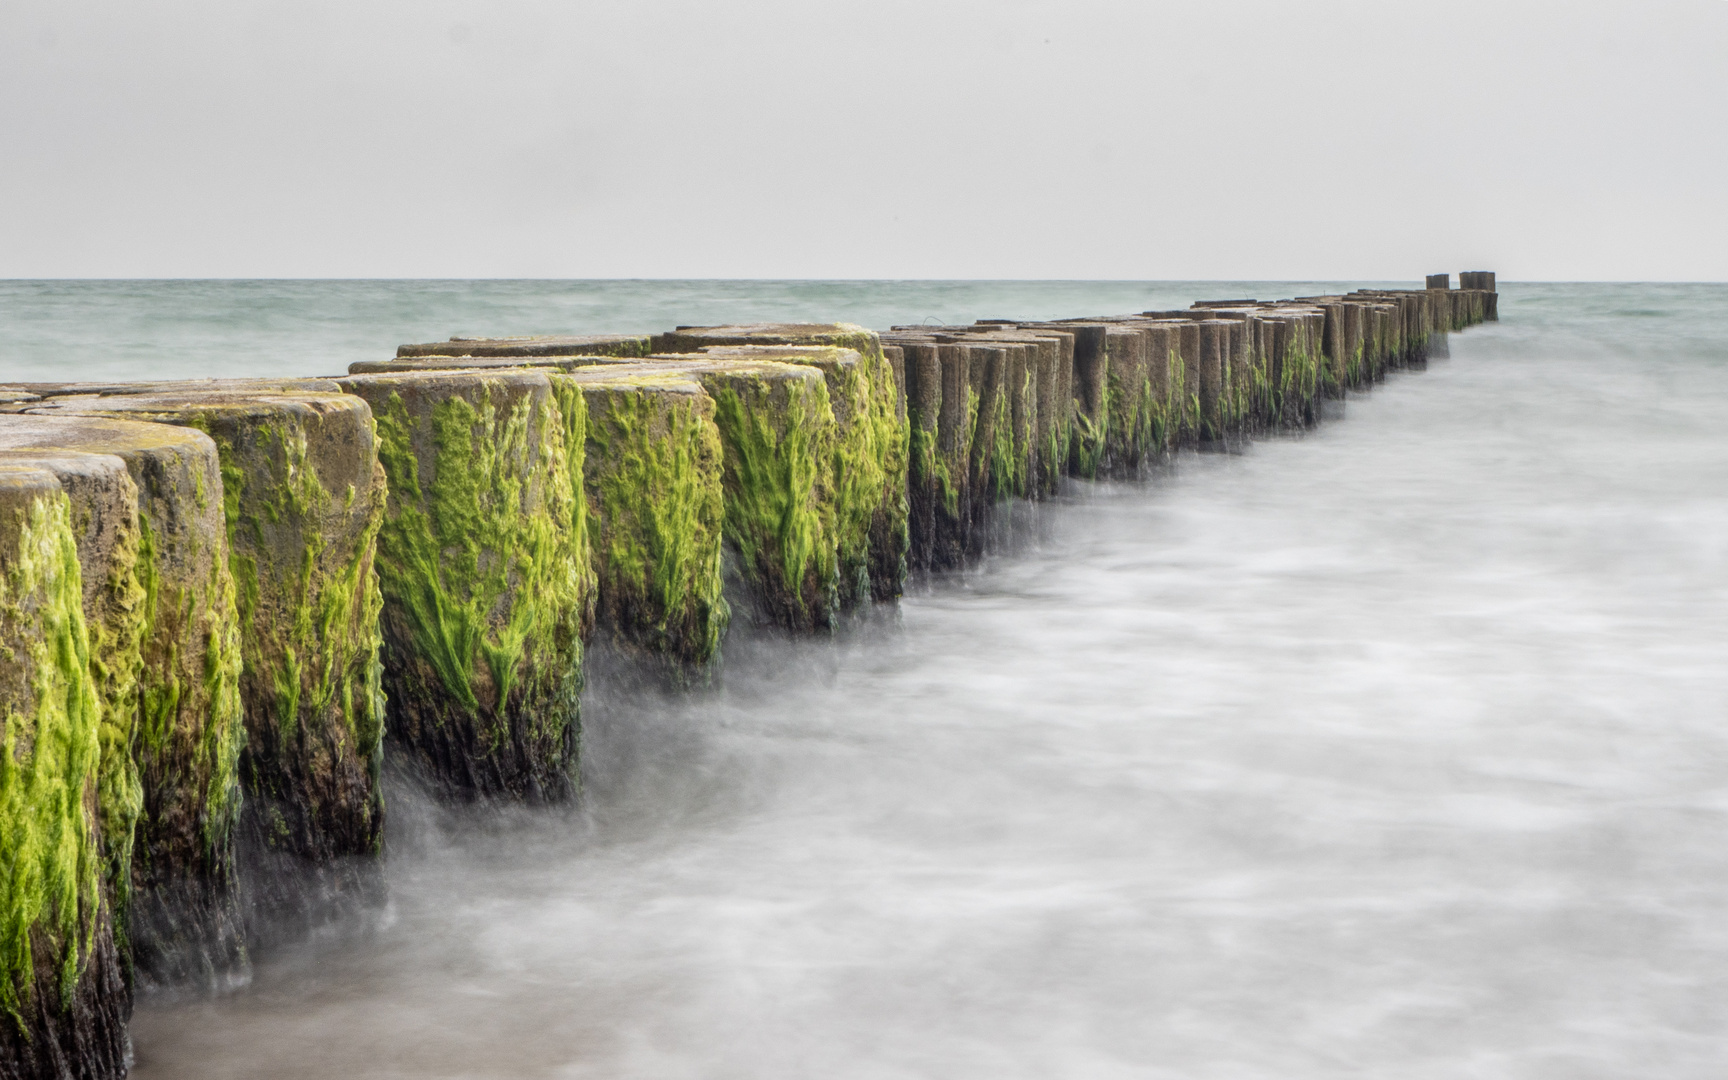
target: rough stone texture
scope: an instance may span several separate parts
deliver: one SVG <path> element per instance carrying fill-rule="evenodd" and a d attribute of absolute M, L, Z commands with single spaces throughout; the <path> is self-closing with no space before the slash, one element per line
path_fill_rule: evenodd
<path fill-rule="evenodd" d="M 868 447 L 861 435 L 846 435 L 838 447 L 858 445 L 857 453 L 880 460 L 882 483 L 871 518 L 868 569 L 870 596 L 879 601 L 899 596 L 905 579 L 908 538 L 906 491 L 907 456 L 909 449 L 904 390 L 875 332 L 850 323 L 830 324 L 749 324 L 733 326 L 685 327 L 654 337 L 656 353 L 686 353 L 706 348 L 730 346 L 825 346 L 857 352 L 859 359 L 854 374 L 847 376 L 848 384 L 830 390 L 836 413 L 849 412 L 842 420 L 849 432 L 857 426 L 856 417 L 868 417 Z M 855 398 L 864 403 L 854 408 L 845 403 Z M 855 594 L 855 581 L 849 580 L 845 587 Z M 803 362 L 788 355 L 787 362 Z"/>
<path fill-rule="evenodd" d="M 1227 324 L 1217 319 L 1206 319 L 1198 323 L 1200 335 L 1200 373 L 1201 377 L 1200 408 L 1201 440 L 1207 443 L 1223 443 L 1229 429 L 1226 347 Z"/>
<path fill-rule="evenodd" d="M 124 1026 L 131 1005 L 112 929 L 99 808 L 102 756 L 102 697 L 92 665 L 73 507 L 52 470 L 29 463 L 0 462 L 0 644 L 8 659 L 0 668 L 0 864 L 7 871 L 0 878 L 0 1075 L 19 1080 L 124 1077 L 128 1046 Z"/>
<path fill-rule="evenodd" d="M 979 324 L 972 329 L 979 339 L 1023 346 L 1027 356 L 1025 417 L 1016 421 L 1017 443 L 1023 425 L 1027 444 L 1026 497 L 1041 498 L 1055 493 L 1066 465 L 1067 411 L 1061 407 L 1061 369 L 1064 363 L 1072 364 L 1072 335 L 1051 331 L 1024 329 L 1007 324 Z"/>
<path fill-rule="evenodd" d="M 1100 471 L 1106 475 L 1128 477 L 1137 475 L 1142 462 L 1151 450 L 1154 414 L 1148 351 L 1149 341 L 1141 327 L 1131 324 L 1113 324 L 1106 329 L 1106 345 L 1109 356 L 1107 387 L 1108 426 L 1105 457 Z"/>
<path fill-rule="evenodd" d="M 842 611 L 839 560 L 833 523 L 842 516 L 833 505 L 832 463 L 839 434 L 824 372 L 815 366 L 766 361 L 668 356 L 649 362 L 662 370 L 690 372 L 713 400 L 722 445 L 727 589 L 737 600 L 733 612 L 745 611 L 757 625 L 802 631 L 831 628 Z"/>
<path fill-rule="evenodd" d="M 114 915 L 115 934 L 123 959 L 130 953 L 126 935 L 130 899 L 132 846 L 143 795 L 133 752 L 145 593 L 138 574 L 139 540 L 137 489 L 121 459 L 110 454 L 52 451 L 0 451 L 0 464 L 42 468 L 53 474 L 68 498 L 83 583 L 83 612 L 89 638 L 89 669 L 101 708 L 99 805 L 105 883 Z"/>
<path fill-rule="evenodd" d="M 236 582 L 244 669 L 241 686 L 247 737 L 240 768 L 246 796 L 241 817 L 242 880 L 254 939 L 273 930 L 286 932 L 364 900 L 379 884 L 364 865 L 382 852 L 383 798 L 380 781 L 384 721 L 378 627 L 381 599 L 373 562 L 386 491 L 370 411 L 363 400 L 328 390 L 261 393 L 205 389 L 52 399 L 48 405 L 89 413 L 197 428 L 214 438 L 221 457 L 230 569 Z"/>
<path fill-rule="evenodd" d="M 147 984 L 199 982 L 210 986 L 244 975 L 247 963 L 235 893 L 233 841 L 241 800 L 237 763 L 244 738 L 240 700 L 241 651 L 234 585 L 229 569 L 220 462 L 214 442 L 201 432 L 161 425 L 74 415 L 48 403 L 37 411 L 56 414 L 0 417 L 0 451 L 99 450 L 124 460 L 138 498 L 138 579 L 144 591 L 138 707 L 132 739 L 142 790 L 142 811 L 134 839 L 129 929 L 138 977 Z"/>
<path fill-rule="evenodd" d="M 583 468 L 589 537 L 596 580 L 598 626 L 615 643 L 640 659 L 670 665 L 672 675 L 682 678 L 701 673 L 714 659 L 731 613 L 723 595 L 723 449 L 715 419 L 715 404 L 689 372 L 641 368 L 593 367 L 552 379 L 566 419 L 580 418 L 585 447 Z"/>
<path fill-rule="evenodd" d="M 906 394 L 909 442 L 908 475 L 909 566 L 927 570 L 934 565 L 941 519 L 958 515 L 961 488 L 957 486 L 940 452 L 940 424 L 943 396 L 941 346 L 933 338 L 895 337 L 895 344 L 884 344 L 901 354 L 903 379 Z"/>
<path fill-rule="evenodd" d="M 971 429 L 968 489 L 973 502 L 969 515 L 972 524 L 968 554 L 973 557 L 981 553 L 984 535 L 995 505 L 1012 496 L 1013 445 L 1010 407 L 1005 393 L 1009 363 L 1005 349 L 997 344 L 950 338 L 946 344 L 960 344 L 966 351 L 967 376 L 970 392 L 968 417 Z"/>
<path fill-rule="evenodd" d="M 1001 334 L 938 334 L 938 342 L 963 343 L 987 349 L 980 386 L 979 418 L 974 437 L 975 454 L 984 439 L 985 467 L 980 480 L 991 504 L 1032 497 L 1036 447 L 1036 347 L 1028 342 L 1011 339 Z"/>
<path fill-rule="evenodd" d="M 583 507 L 580 457 L 568 447 L 572 437 L 547 374 L 526 370 L 353 376 L 339 380 L 342 389 L 368 401 L 377 425 L 379 456 L 388 478 L 388 500 L 376 556 L 382 594 L 383 682 L 388 701 L 387 738 L 412 766 L 452 797 L 544 801 L 566 800 L 575 792 L 583 633 L 591 616 L 592 586 Z"/>
<path fill-rule="evenodd" d="M 1041 390 L 1040 418 L 1046 447 L 1041 464 L 1045 492 L 1053 495 L 1059 491 L 1062 478 L 1068 474 L 1073 414 L 1072 384 L 1077 336 L 1071 330 L 1034 324 L 1021 329 L 1054 342 L 1053 368 L 1048 386 Z"/>
<path fill-rule="evenodd" d="M 1072 329 L 1077 337 L 1073 381 L 1073 421 L 1070 456 L 1070 473 L 1088 479 L 1098 478 L 1105 461 L 1109 421 L 1108 413 L 1110 366 L 1109 327 L 1105 323 L 1063 324 Z"/>
<path fill-rule="evenodd" d="M 1179 346 L 1179 330 L 1171 323 L 1145 323 L 1140 328 L 1145 338 L 1149 396 L 1147 407 L 1149 415 L 1148 450 L 1163 455 L 1174 449 L 1182 402 L 1186 395 L 1186 372 Z"/>
<path fill-rule="evenodd" d="M 844 609 L 872 599 L 889 601 L 900 594 L 906 573 L 905 537 L 889 538 L 884 531 L 906 528 L 907 470 L 906 425 L 894 415 L 892 399 L 872 397 L 884 391 L 881 384 L 866 377 L 866 362 L 855 349 L 832 346 L 751 345 L 747 346 L 706 346 L 690 356 L 717 360 L 751 362 L 768 361 L 814 367 L 823 373 L 836 426 L 831 458 L 825 469 L 823 502 L 833 513 L 829 527 L 836 543 L 841 604 Z M 897 549 L 902 554 L 890 563 L 886 555 Z"/>
<path fill-rule="evenodd" d="M 635 357 L 648 356 L 650 341 L 646 335 L 548 335 L 494 338 L 453 337 L 446 342 L 400 345 L 397 354 L 399 358 L 438 357 L 507 357 L 512 358 L 586 356 Z"/>
<path fill-rule="evenodd" d="M 915 503 L 921 503 L 929 534 L 921 539 L 914 533 L 913 557 L 916 567 L 939 571 L 963 567 L 974 543 L 982 499 L 973 490 L 972 450 L 978 422 L 978 391 L 972 386 L 972 358 L 978 335 L 908 330 L 889 335 L 905 353 L 909 416 L 922 426 L 913 430 L 912 445 L 916 453 L 908 475 L 924 477 L 922 481 L 908 481 Z"/>

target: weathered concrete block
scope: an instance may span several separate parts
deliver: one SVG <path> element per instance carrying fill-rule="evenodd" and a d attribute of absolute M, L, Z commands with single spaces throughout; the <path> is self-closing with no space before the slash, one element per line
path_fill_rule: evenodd
<path fill-rule="evenodd" d="M 137 490 L 122 460 L 112 455 L 64 450 L 29 451 L 0 451 L 0 462 L 9 467 L 36 467 L 51 472 L 68 498 L 83 583 L 83 613 L 89 636 L 89 669 L 101 706 L 99 803 L 105 877 L 123 962 L 130 963 L 127 930 L 131 891 L 131 853 L 143 796 L 133 749 L 146 595 L 138 571 L 140 533 Z M 36 421 L 2 421 L 15 427 Z"/>
<path fill-rule="evenodd" d="M 929 531 L 923 540 L 914 532 L 912 565 L 937 571 L 962 567 L 976 544 L 973 525 L 984 497 L 973 491 L 972 444 L 978 421 L 979 395 L 971 383 L 974 334 L 945 328 L 938 332 L 907 328 L 888 335 L 905 353 L 909 421 L 924 425 L 923 435 L 914 427 L 911 444 L 915 449 L 908 477 L 921 476 L 922 481 L 909 480 L 909 491 L 921 500 Z"/>
<path fill-rule="evenodd" d="M 116 536 L 116 580 L 109 586 L 115 613 L 103 633 L 140 636 L 140 660 L 130 732 L 121 714 L 129 691 L 120 672 L 103 692 L 115 702 L 110 742 L 130 741 L 142 802 L 132 852 L 130 909 L 126 922 L 138 974 L 145 983 L 217 982 L 243 974 L 247 964 L 235 891 L 234 840 L 240 806 L 239 757 L 244 738 L 240 700 L 241 648 L 234 584 L 229 568 L 220 461 L 215 443 L 202 432 L 168 426 L 65 414 L 0 417 L 0 451 L 100 451 L 124 461 L 137 498 L 136 581 L 142 592 L 141 626 L 134 625 L 140 600 L 121 567 L 130 538 Z M 131 784 L 116 771 L 108 787 L 119 793 Z M 120 796 L 109 807 L 110 814 L 132 814 Z M 123 822 L 110 816 L 117 843 Z"/>
<path fill-rule="evenodd" d="M 1106 348 L 1109 355 L 1107 378 L 1108 431 L 1103 472 L 1116 476 L 1136 476 L 1143 459 L 1152 451 L 1154 419 L 1148 337 L 1139 325 L 1110 325 L 1106 331 Z"/>
<path fill-rule="evenodd" d="M 1108 323 L 1076 320 L 1059 324 L 1075 334 L 1075 355 L 1072 380 L 1072 420 L 1069 459 L 1069 474 L 1086 479 L 1099 477 L 1107 459 L 1107 442 L 1109 434 L 1109 412 L 1110 348 Z"/>
<path fill-rule="evenodd" d="M 248 907 L 257 927 L 320 919 L 326 906 L 359 902 L 375 881 L 347 859 L 376 857 L 383 847 L 383 799 L 380 774 L 384 717 L 378 631 L 381 600 L 373 559 L 385 504 L 385 482 L 368 405 L 328 383 L 308 382 L 309 389 L 206 389 L 54 398 L 46 404 L 56 409 L 191 427 L 212 436 L 220 453 L 230 567 L 236 584 L 244 668 L 241 689 L 247 736 L 240 767 L 245 794 L 240 831 Z"/>
<path fill-rule="evenodd" d="M 1139 322 L 1139 327 L 1146 340 L 1146 360 L 1149 396 L 1146 408 L 1148 428 L 1148 450 L 1160 455 L 1167 454 L 1175 448 L 1175 428 L 1186 393 L 1186 374 L 1179 346 L 1179 332 L 1173 323 Z"/>
<path fill-rule="evenodd" d="M 985 527 L 995 505 L 1014 497 L 1019 489 L 1008 382 L 1011 365 L 1007 347 L 993 342 L 979 342 L 970 335 L 955 335 L 942 339 L 944 344 L 960 346 L 966 350 L 969 387 L 974 397 L 969 400 L 971 428 L 968 488 L 972 496 L 972 555 L 981 554 Z"/>
<path fill-rule="evenodd" d="M 729 573 L 742 606 L 762 625 L 804 632 L 831 627 L 841 611 L 839 558 L 833 523 L 843 516 L 832 503 L 831 464 L 839 435 L 823 371 L 813 366 L 714 358 L 687 365 L 715 403 L 715 418 L 722 441 L 725 536 L 731 555 Z"/>
<path fill-rule="evenodd" d="M 1033 434 L 1033 471 L 1030 478 L 1030 497 L 1043 498 L 1056 494 L 1066 473 L 1072 412 L 1071 393 L 1074 341 L 1072 333 L 1046 326 L 1000 324 L 996 326 L 979 324 L 978 331 L 989 338 L 1032 345 L 1032 386 L 1035 409 L 1035 430 Z"/>
<path fill-rule="evenodd" d="M 723 448 L 715 419 L 715 404 L 692 374 L 637 367 L 592 367 L 552 379 L 567 424 L 580 433 L 582 460 L 589 538 L 596 581 L 598 626 L 618 645 L 640 659 L 669 666 L 678 680 L 702 673 L 715 657 L 729 619 L 722 568 L 725 509 L 723 494 Z"/>
<path fill-rule="evenodd" d="M 842 607 L 850 607 L 870 599 L 889 600 L 901 594 L 906 574 L 908 435 L 904 421 L 894 415 L 894 405 L 883 384 L 868 374 L 872 365 L 855 349 L 824 345 L 716 345 L 685 356 L 751 363 L 764 361 L 813 367 L 822 372 L 836 426 L 831 459 L 826 468 L 824 501 L 833 516 L 829 528 L 836 544 Z M 887 370 L 877 363 L 877 373 Z"/>
<path fill-rule="evenodd" d="M 905 579 L 908 541 L 906 479 L 909 444 L 904 387 L 895 374 L 875 332 L 851 323 L 829 324 L 755 324 L 707 327 L 683 327 L 654 337 L 656 353 L 686 353 L 710 347 L 745 346 L 823 346 L 856 352 L 860 360 L 830 392 L 846 432 L 837 449 L 879 462 L 882 484 L 871 519 L 868 571 L 871 596 L 880 601 L 899 596 Z M 807 363 L 787 354 L 784 362 Z M 844 587 L 850 590 L 856 582 L 849 580 Z"/>
<path fill-rule="evenodd" d="M 1198 323 L 1192 320 L 1185 320 L 1175 326 L 1176 342 L 1184 378 L 1184 387 L 1179 414 L 1179 422 L 1176 426 L 1179 445 L 1196 446 L 1200 441 L 1203 427 L 1202 384 L 1203 380 L 1200 329 Z"/>
<path fill-rule="evenodd" d="M 583 634 L 591 617 L 593 590 L 583 507 L 580 455 L 571 453 L 572 435 L 546 373 L 521 370 L 353 376 L 339 380 L 342 390 L 366 400 L 376 420 L 379 458 L 388 477 L 388 502 L 377 546 L 389 739 L 417 768 L 450 795 L 536 801 L 559 801 L 574 794 Z"/>
<path fill-rule="evenodd" d="M 396 353 L 399 358 L 445 357 L 509 358 L 584 356 L 639 357 L 652 352 L 647 335 L 545 335 L 495 338 L 452 337 L 449 341 L 401 345 Z"/>
<path fill-rule="evenodd" d="M 895 336 L 891 343 L 885 339 L 884 348 L 900 352 L 907 403 L 908 445 L 908 513 L 909 535 L 908 560 L 910 567 L 928 570 L 935 565 L 941 519 L 952 519 L 958 515 L 963 487 L 949 471 L 940 450 L 943 385 L 939 343 L 932 338 Z"/>
<path fill-rule="evenodd" d="M 103 694 L 84 612 L 85 591 L 78 549 L 79 527 L 72 504 L 52 469 L 29 463 L 0 462 L 0 645 L 7 659 L 0 666 L 0 868 L 0 1055 L 0 1073 L 22 1080 L 124 1076 L 129 1047 L 124 1028 L 131 1004 L 112 927 L 112 898 L 106 885 L 101 790 L 115 759 L 103 754 Z M 108 465 L 93 461 L 87 471 L 92 484 L 124 491 Z"/>
<path fill-rule="evenodd" d="M 1319 421 L 1319 401 L 1324 392 L 1324 312 L 1307 305 L 1280 304 L 1266 309 L 1267 316 L 1275 324 L 1267 339 L 1271 352 L 1281 425 L 1288 427 L 1309 426 Z"/>
<path fill-rule="evenodd" d="M 1200 336 L 1200 437 L 1203 442 L 1222 444 L 1228 435 L 1231 424 L 1229 397 L 1227 355 L 1228 323 L 1213 318 L 1197 322 Z"/>

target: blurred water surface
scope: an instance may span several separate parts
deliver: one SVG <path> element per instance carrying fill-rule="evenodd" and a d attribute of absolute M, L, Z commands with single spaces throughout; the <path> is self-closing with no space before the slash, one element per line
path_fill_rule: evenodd
<path fill-rule="evenodd" d="M 651 333 L 685 325 L 774 320 L 852 321 L 880 330 L 896 324 L 970 322 L 978 318 L 1053 318 L 1182 306 L 1201 298 L 1302 295 L 1340 287 L 1341 283 L 1000 281 L 454 280 L 0 280 L 0 381 L 312 376 L 344 373 L 353 361 L 388 359 L 399 344 L 466 336 L 566 333 Z"/>
<path fill-rule="evenodd" d="M 1080 487 L 1027 522 L 1021 542 L 971 575 L 934 583 L 834 643 L 733 643 L 724 690 L 670 700 L 600 681 L 587 696 L 584 803 L 568 813 L 438 812 L 404 789 L 392 792 L 391 904 L 377 921 L 262 960 L 251 987 L 216 1000 L 145 999 L 135 1021 L 139 1078 L 955 1078 L 1719 1078 L 1728 1062 L 1728 286 L 1507 285 L 1499 322 L 1453 337 L 1451 357 L 1350 400 L 1346 420 L 1236 456 L 1190 456 L 1144 483 Z M 1319 285 L 1010 283 L 570 283 L 360 283 L 173 284 L 174 299 L 145 304 L 155 284 L 101 284 L 67 307 L 59 283 L 8 283 L 0 309 L 6 374 L 324 372 L 411 340 L 464 332 L 660 328 L 679 321 L 812 316 L 888 322 L 1133 310 L 1212 296 L 1305 294 Z"/>

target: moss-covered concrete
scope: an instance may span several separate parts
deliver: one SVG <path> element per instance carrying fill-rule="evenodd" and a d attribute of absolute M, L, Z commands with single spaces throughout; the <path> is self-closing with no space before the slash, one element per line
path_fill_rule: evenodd
<path fill-rule="evenodd" d="M 1143 439 L 1147 454 L 1166 455 L 1176 447 L 1173 418 L 1180 406 L 1178 398 L 1185 396 L 1186 378 L 1178 343 L 1179 333 L 1170 323 L 1142 323 L 1139 328 L 1146 339 L 1146 360 L 1147 380 Z"/>
<path fill-rule="evenodd" d="M 753 324 L 707 327 L 684 327 L 654 337 L 656 353 L 683 353 L 728 346 L 821 346 L 854 352 L 859 355 L 856 369 L 830 386 L 834 412 L 846 429 L 834 452 L 852 460 L 850 471 L 861 475 L 846 480 L 846 487 L 861 489 L 841 495 L 848 506 L 862 505 L 864 474 L 880 481 L 870 516 L 867 571 L 870 596 L 881 602 L 901 595 L 907 570 L 906 555 L 909 538 L 907 519 L 906 482 L 910 438 L 906 422 L 905 394 L 875 332 L 854 324 Z M 842 600 L 846 603 L 857 596 L 858 578 L 854 575 L 843 585 Z M 806 363 L 789 354 L 782 362 Z"/>
<path fill-rule="evenodd" d="M 888 516 L 904 523 L 907 482 L 907 453 L 901 442 L 906 427 L 892 415 L 893 400 L 880 396 L 861 355 L 853 349 L 830 346 L 751 345 L 747 346 L 707 346 L 690 356 L 750 363 L 764 361 L 813 367 L 822 372 L 836 426 L 830 456 L 824 470 L 822 501 L 830 516 L 828 529 L 835 543 L 840 601 L 843 609 L 871 599 L 891 599 L 900 593 L 906 571 L 903 557 L 887 570 L 888 580 L 878 585 L 878 531 Z M 884 509 L 885 499 L 896 503 L 891 512 Z"/>
<path fill-rule="evenodd" d="M 0 464 L 41 468 L 53 474 L 68 498 L 83 582 L 83 612 L 89 638 L 89 670 L 99 699 L 101 756 L 98 793 L 105 886 L 123 963 L 131 954 L 127 934 L 131 892 L 131 853 L 143 795 L 133 751 L 142 638 L 145 628 L 144 590 L 138 574 L 139 538 L 137 490 L 122 460 L 112 455 L 71 451 L 12 451 L 0 451 Z"/>
<path fill-rule="evenodd" d="M 597 585 L 597 620 L 612 640 L 651 662 L 668 662 L 677 678 L 701 674 L 714 659 L 731 613 L 723 594 L 722 560 L 725 519 L 723 492 L 723 448 L 715 419 L 715 403 L 690 373 L 638 369 L 592 368 L 552 379 L 575 448 L 581 439 L 587 524 Z"/>
<path fill-rule="evenodd" d="M 281 393 L 200 389 L 51 399 L 88 414 L 138 419 L 193 428 L 212 436 L 222 457 L 224 517 L 242 630 L 242 697 L 247 736 L 240 767 L 245 794 L 240 833 L 250 913 L 256 927 L 320 917 L 321 909 L 360 899 L 371 880 L 347 859 L 380 855 L 383 841 L 382 744 L 384 717 L 378 632 L 381 598 L 373 559 L 383 517 L 386 488 L 370 410 L 362 400 L 330 389 Z"/>
<path fill-rule="evenodd" d="M 0 463 L 0 645 L 9 661 L 0 666 L 0 887 L 0 1072 L 9 1078 L 122 1077 L 129 1047 L 123 1030 L 130 1004 L 111 927 L 99 806 L 102 764 L 102 694 L 92 667 L 73 507 L 52 471 L 27 464 Z"/>
<path fill-rule="evenodd" d="M 999 343 L 1021 354 L 1017 360 L 1012 357 L 1008 377 L 1017 454 L 1024 458 L 1023 498 L 1042 498 L 1055 494 L 1065 469 L 1069 410 L 1063 407 L 1061 367 L 1072 362 L 1072 334 L 1026 328 L 1006 323 L 979 323 L 970 328 L 969 336 L 978 341 Z"/>
<path fill-rule="evenodd" d="M 238 760 L 244 740 L 240 693 L 241 657 L 238 614 L 223 513 L 223 480 L 217 447 L 208 436 L 195 430 L 84 415 L 55 401 L 42 402 L 30 415 L 0 418 L 0 450 L 99 450 L 124 460 L 138 499 L 136 575 L 143 592 L 143 623 L 132 750 L 144 799 L 133 846 L 129 932 L 138 976 L 146 983 L 220 982 L 244 974 L 247 962 L 235 892 L 234 841 L 241 800 Z"/>
<path fill-rule="evenodd" d="M 717 361 L 689 367 L 715 402 L 715 418 L 724 450 L 723 480 L 729 587 L 758 624 L 802 631 L 831 628 L 842 610 L 842 582 L 833 523 L 843 516 L 832 503 L 834 492 L 829 483 L 838 429 L 823 372 L 814 367 L 777 362 Z"/>
<path fill-rule="evenodd" d="M 933 566 L 938 538 L 938 521 L 957 512 L 960 493 L 940 452 L 940 422 L 943 393 L 940 346 L 933 338 L 902 336 L 883 346 L 897 350 L 902 358 L 903 383 L 906 389 L 909 443 L 907 487 L 909 515 L 909 565 L 925 571 Z"/>
<path fill-rule="evenodd" d="M 566 800 L 575 791 L 583 630 L 591 617 L 592 587 L 578 467 L 573 465 L 565 420 L 547 374 L 522 370 L 350 376 L 339 381 L 343 390 L 366 400 L 376 420 L 379 458 L 388 478 L 388 500 L 376 551 L 383 602 L 382 627 L 388 739 L 408 761 L 448 795 L 538 801 Z"/>
<path fill-rule="evenodd" d="M 972 504 L 969 515 L 971 526 L 969 555 L 979 555 L 986 527 L 997 504 L 1015 497 L 1022 487 L 1022 477 L 1018 474 L 1008 389 L 1010 362 L 1005 346 L 967 336 L 946 338 L 946 344 L 962 346 L 966 353 L 968 389 L 965 420 L 970 430 L 968 474 L 968 490 Z"/>

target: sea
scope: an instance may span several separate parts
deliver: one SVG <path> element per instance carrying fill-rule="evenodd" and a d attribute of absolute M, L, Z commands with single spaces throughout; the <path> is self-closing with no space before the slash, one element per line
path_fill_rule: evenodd
<path fill-rule="evenodd" d="M 553 810 L 444 808 L 402 781 L 391 788 L 386 904 L 255 960 L 251 982 L 225 993 L 144 995 L 132 1023 L 139 1080 L 390 1078 L 1341 1080 L 1718 1078 L 1728 1074 L 1728 285 L 1503 283 L 1497 321 L 1452 336 L 1448 355 L 1349 398 L 1322 427 L 1217 454 L 1187 454 L 1133 482 L 1075 483 L 1060 498 L 1024 510 L 976 569 L 912 583 L 906 597 L 819 641 L 732 636 L 717 686 L 678 694 L 597 676 L 585 694 L 581 802 Z M 408 343 L 459 335 L 616 331 L 773 319 L 895 324 L 1087 315 L 1331 291 L 1357 282 L 0 281 L 0 381 L 330 374 Z"/>

